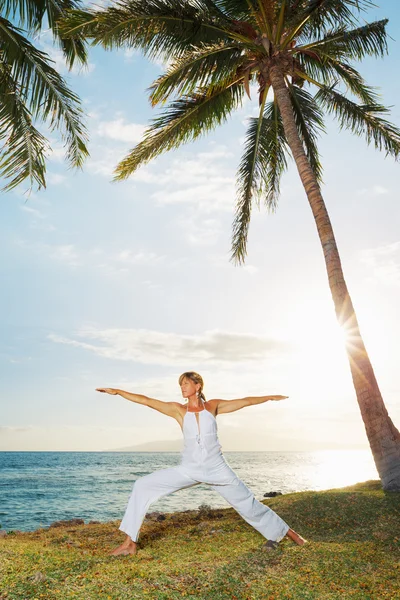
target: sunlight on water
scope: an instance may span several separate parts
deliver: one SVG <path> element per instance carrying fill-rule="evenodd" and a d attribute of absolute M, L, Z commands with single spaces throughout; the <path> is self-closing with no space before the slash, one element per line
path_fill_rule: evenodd
<path fill-rule="evenodd" d="M 352 485 L 357 482 L 361 482 L 378 478 L 378 476 L 371 452 L 368 450 L 327 450 L 314 453 L 315 459 L 315 472 L 311 482 L 311 488 L 317 490 L 328 489 Z"/>
<path fill-rule="evenodd" d="M 133 484 L 140 477 L 156 470 L 178 465 L 180 458 L 179 453 L 124 453 L 0 452 L 0 528 L 28 530 L 48 526 L 52 521 L 80 517 L 86 521 L 93 520 L 108 521 L 121 519 Z M 284 494 L 298 491 L 327 489 L 343 487 L 378 477 L 370 450 L 333 450 L 314 452 L 226 452 L 225 457 L 229 465 L 251 490 L 257 499 L 263 499 L 265 492 L 280 491 Z M 200 504 L 206 503 L 215 508 L 229 506 L 225 500 L 208 486 L 201 484 L 161 498 L 151 506 L 151 510 L 170 512 L 188 509 L 197 509 Z"/>

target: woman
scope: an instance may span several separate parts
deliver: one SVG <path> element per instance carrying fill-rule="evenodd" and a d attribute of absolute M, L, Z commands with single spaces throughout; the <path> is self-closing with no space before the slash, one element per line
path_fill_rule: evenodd
<path fill-rule="evenodd" d="M 175 491 L 202 483 L 206 483 L 221 494 L 245 520 L 263 535 L 268 540 L 264 546 L 267 550 L 274 548 L 283 537 L 287 536 L 300 546 L 306 541 L 290 528 L 276 513 L 260 502 L 256 500 L 253 494 L 228 465 L 223 457 L 217 435 L 216 415 L 229 413 L 248 406 L 259 404 L 271 400 L 281 400 L 288 397 L 279 395 L 258 397 L 248 397 L 229 401 L 217 399 L 206 401 L 203 391 L 203 380 L 200 375 L 194 372 L 186 372 L 180 376 L 179 381 L 183 398 L 189 402 L 184 406 L 177 402 L 166 402 L 112 388 L 97 388 L 97 391 L 121 396 L 133 402 L 150 407 L 177 420 L 183 432 L 184 438 L 184 448 L 182 452 L 182 460 L 178 466 L 160 470 L 139 478 L 134 484 L 124 516 L 119 529 L 127 534 L 125 541 L 113 551 L 111 555 L 121 555 L 136 554 L 140 528 L 149 506 L 159 498 Z"/>

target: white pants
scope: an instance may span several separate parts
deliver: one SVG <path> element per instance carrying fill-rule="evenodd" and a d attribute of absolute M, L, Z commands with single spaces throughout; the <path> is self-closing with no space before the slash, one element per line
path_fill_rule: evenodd
<path fill-rule="evenodd" d="M 194 479 L 177 467 L 173 467 L 159 470 L 140 478 L 135 482 L 119 529 L 125 533 L 134 541 L 138 541 L 139 531 L 149 506 L 161 497 L 176 491 L 196 485 L 203 482 Z M 233 482 L 218 484 L 209 484 L 212 489 L 220 493 L 227 501 L 245 520 L 268 540 L 279 541 L 286 535 L 289 527 L 276 513 L 262 503 L 258 501 L 244 483 L 235 474 Z"/>

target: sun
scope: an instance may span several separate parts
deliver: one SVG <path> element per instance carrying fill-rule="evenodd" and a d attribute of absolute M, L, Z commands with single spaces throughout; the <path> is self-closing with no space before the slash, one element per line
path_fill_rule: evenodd
<path fill-rule="evenodd" d="M 300 385 L 315 392 L 319 389 L 322 394 L 329 388 L 342 389 L 348 385 L 350 374 L 348 359 L 346 350 L 351 342 L 351 333 L 347 328 L 340 325 L 337 320 L 332 302 L 321 302 L 319 298 L 314 298 L 314 302 L 308 302 L 299 307 L 287 322 L 284 335 L 294 349 L 292 374 Z"/>

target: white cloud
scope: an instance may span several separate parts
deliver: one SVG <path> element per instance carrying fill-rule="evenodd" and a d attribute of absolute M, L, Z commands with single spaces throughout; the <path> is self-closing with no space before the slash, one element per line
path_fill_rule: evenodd
<path fill-rule="evenodd" d="M 207 183 L 199 184 L 198 185 L 176 190 L 172 189 L 155 192 L 151 197 L 160 205 L 173 204 L 190 204 L 195 205 L 198 209 L 208 213 L 223 210 L 232 210 L 234 195 L 234 183 L 231 178 L 215 177 L 209 175 Z"/>
<path fill-rule="evenodd" d="M 136 60 L 140 55 L 139 51 L 135 48 L 125 48 L 123 54 L 125 62 L 130 63 L 135 62 Z"/>
<path fill-rule="evenodd" d="M 165 256 L 139 249 L 135 250 L 125 249 L 115 252 L 106 251 L 96 246 L 92 248 L 79 248 L 73 244 L 48 244 L 41 242 L 31 242 L 21 239 L 16 239 L 15 243 L 19 246 L 53 260 L 61 262 L 70 267 L 89 267 L 92 269 L 102 269 L 102 275 L 113 275 L 123 273 L 128 273 L 132 268 L 139 267 L 154 267 L 165 264 Z M 146 281 L 143 283 L 150 288 L 155 289 L 161 287 L 152 282 Z M 49 225 L 46 230 L 56 229 Z M 40 229 L 45 229 L 45 227 L 40 227 Z"/>
<path fill-rule="evenodd" d="M 388 189 L 384 187 L 379 185 L 377 185 L 373 186 L 373 192 L 377 195 L 384 195 L 389 193 L 389 191 Z"/>
<path fill-rule="evenodd" d="M 86 168 L 87 172 L 96 175 L 100 175 L 111 179 L 113 176 L 115 167 L 120 160 L 126 155 L 126 151 L 114 147 L 104 146 L 100 144 L 96 144 L 95 150 L 91 153 L 91 157 L 87 160 L 85 168 Z"/>
<path fill-rule="evenodd" d="M 65 153 L 65 149 L 62 144 L 58 141 L 51 138 L 49 140 L 51 148 L 48 152 L 47 154 L 47 158 L 51 161 L 58 162 L 56 163 L 61 163 L 64 161 L 66 152 Z"/>
<path fill-rule="evenodd" d="M 361 260 L 370 270 L 373 279 L 385 284 L 400 286 L 400 241 L 389 244 L 382 245 L 372 249 L 365 249 L 361 254 Z"/>
<path fill-rule="evenodd" d="M 139 170 L 132 177 L 130 181 L 146 183 L 162 188 L 151 193 L 151 198 L 159 204 L 180 204 L 195 205 L 197 210 L 208 213 L 218 211 L 231 211 L 235 200 L 235 181 L 230 160 L 233 154 L 224 146 L 210 144 L 210 151 L 197 153 L 189 158 L 181 157 L 172 160 L 161 173 L 156 163 Z"/>
<path fill-rule="evenodd" d="M 29 224 L 30 228 L 42 231 L 46 231 L 48 232 L 57 230 L 52 224 L 45 222 L 46 216 L 42 212 L 37 209 L 30 207 L 25 204 L 21 206 L 20 205 L 20 209 L 32 217 L 32 219 Z"/>
<path fill-rule="evenodd" d="M 81 266 L 81 260 L 76 247 L 72 244 L 53 245 L 40 242 L 36 243 L 32 243 L 19 239 L 15 243 L 19 246 L 46 256 L 53 260 L 56 260 L 66 264 L 71 267 Z"/>
<path fill-rule="evenodd" d="M 32 221 L 30 225 L 31 228 L 34 229 L 47 232 L 52 232 L 57 230 L 57 228 L 53 225 L 49 223 L 45 223 L 42 221 L 38 222 L 36 221 Z"/>
<path fill-rule="evenodd" d="M 142 281 L 142 285 L 143 285 L 150 290 L 155 290 L 157 291 L 163 289 L 163 286 L 160 284 L 152 282 L 154 281 L 148 280 L 144 280 Z"/>
<path fill-rule="evenodd" d="M 141 140 L 145 129 L 144 125 L 132 123 L 125 123 L 123 118 L 119 118 L 114 120 L 100 122 L 97 129 L 97 133 L 99 136 L 133 144 L 135 144 Z"/>
<path fill-rule="evenodd" d="M 246 265 L 242 266 L 242 268 L 243 270 L 251 275 L 255 275 L 259 271 L 258 267 L 257 267 L 253 265 Z"/>
<path fill-rule="evenodd" d="M 52 173 L 48 173 L 47 178 L 48 183 L 49 183 L 53 185 L 58 185 L 63 183 L 67 180 L 66 176 L 60 174 Z"/>
<path fill-rule="evenodd" d="M 31 430 L 34 428 L 31 426 L 24 427 L 18 426 L 0 426 L 0 434 L 26 432 Z"/>
<path fill-rule="evenodd" d="M 200 335 L 186 335 L 156 331 L 127 329 L 108 329 L 102 330 L 91 327 L 77 332 L 76 339 L 62 337 L 56 334 L 50 334 L 49 338 L 54 342 L 73 346 L 91 351 L 100 356 L 115 360 L 132 361 L 144 364 L 175 365 L 181 365 L 190 363 L 203 364 L 207 363 L 220 364 L 233 362 L 238 363 L 257 360 L 259 362 L 278 358 L 290 350 L 289 344 L 276 339 L 253 335 L 218 331 L 208 331 Z"/>
<path fill-rule="evenodd" d="M 135 253 L 130 250 L 123 250 L 116 255 L 116 260 L 123 263 L 127 263 L 133 265 L 154 265 L 162 263 L 164 261 L 165 257 L 156 254 L 152 252 L 146 252 L 140 251 Z"/>
<path fill-rule="evenodd" d="M 22 205 L 21 207 L 20 205 L 20 209 L 25 212 L 32 215 L 37 218 L 41 219 L 45 219 L 45 216 L 37 209 L 35 209 L 26 205 Z"/>
<path fill-rule="evenodd" d="M 210 246 L 215 244 L 222 232 L 222 228 L 219 222 L 215 219 L 210 218 L 206 219 L 202 219 L 196 216 L 192 216 L 187 218 L 180 218 L 177 223 L 183 230 L 186 241 L 193 246 Z"/>
<path fill-rule="evenodd" d="M 78 254 L 74 245 L 70 244 L 68 245 L 63 245 L 52 247 L 53 258 L 62 262 L 64 262 L 70 266 L 79 266 L 81 263 Z"/>
<path fill-rule="evenodd" d="M 376 184 L 372 186 L 373 187 L 358 189 L 357 194 L 361 196 L 372 195 L 374 196 L 379 195 L 384 195 L 388 194 L 390 190 L 383 186 L 378 184 Z"/>
<path fill-rule="evenodd" d="M 168 166 L 160 173 L 158 167 L 153 163 L 142 168 L 132 176 L 132 180 L 138 180 L 163 186 L 170 184 L 172 187 L 197 185 L 203 183 L 205 179 L 214 178 L 221 175 L 225 170 L 225 175 L 221 181 L 224 182 L 227 175 L 231 176 L 231 167 L 220 163 L 221 161 L 232 158 L 232 154 L 225 145 L 210 144 L 210 150 L 196 153 L 187 158 L 183 155 L 178 158 L 170 160 Z M 145 171 L 145 175 L 142 177 L 141 173 Z"/>

